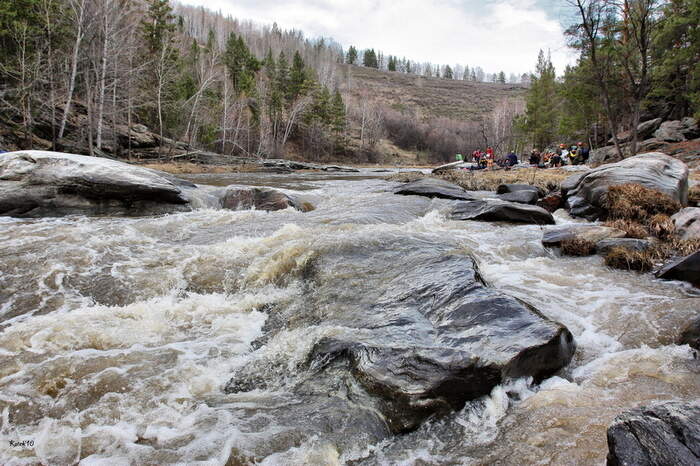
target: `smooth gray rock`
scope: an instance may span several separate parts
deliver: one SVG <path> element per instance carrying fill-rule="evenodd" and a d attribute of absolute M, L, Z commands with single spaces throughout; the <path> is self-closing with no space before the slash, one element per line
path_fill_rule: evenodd
<path fill-rule="evenodd" d="M 528 192 L 532 192 L 539 197 L 543 197 L 547 193 L 544 190 L 536 186 L 524 184 L 503 184 L 498 187 L 496 193 L 499 194 L 503 194 L 520 192 L 524 191 Z"/>
<path fill-rule="evenodd" d="M 682 258 L 672 261 L 664 266 L 657 274 L 657 277 L 664 279 L 685 281 L 690 283 L 697 287 L 700 287 L 700 250 L 694 253 Z"/>
<path fill-rule="evenodd" d="M 416 195 L 434 198 L 438 198 L 456 200 L 471 200 L 475 199 L 473 195 L 459 186 L 441 179 L 433 178 L 424 178 L 403 185 L 394 190 L 394 194 L 405 195 Z"/>
<path fill-rule="evenodd" d="M 700 239 L 700 207 L 688 207 L 683 209 L 671 217 L 674 223 L 677 233 L 680 235 L 681 239 L 687 240 L 694 239 Z"/>
<path fill-rule="evenodd" d="M 605 165 L 594 169 L 584 174 L 571 177 L 562 184 L 562 191 L 567 197 L 567 204 L 572 215 L 594 220 L 604 215 L 609 186 L 625 184 L 639 184 L 666 194 L 683 205 L 688 205 L 688 167 L 681 161 L 661 153 L 648 153 L 635 156 L 616 163 Z"/>
<path fill-rule="evenodd" d="M 630 238 L 611 238 L 602 240 L 596 243 L 596 249 L 598 254 L 605 255 L 613 249 L 619 247 L 630 250 L 639 251 L 644 251 L 649 249 L 653 243 L 647 240 Z"/>
<path fill-rule="evenodd" d="M 73 214 L 94 215 L 151 215 L 192 210 L 197 207 L 217 207 L 219 201 L 212 193 L 191 183 L 166 173 L 107 159 L 70 154 L 39 151 L 21 151 L 0 155 L 0 215 L 22 217 L 60 216 Z"/>
<path fill-rule="evenodd" d="M 686 117 L 681 120 L 683 127 L 681 131 L 685 137 L 689 140 L 700 138 L 700 128 L 698 124 L 697 120 L 691 117 Z"/>
<path fill-rule="evenodd" d="M 696 466 L 700 464 L 700 407 L 697 403 L 663 402 L 647 407 L 633 409 L 617 417 L 607 432 L 607 436 L 609 452 L 607 458 L 607 466 Z"/>
<path fill-rule="evenodd" d="M 385 285 L 387 292 L 363 315 L 345 316 L 335 324 L 357 329 L 353 335 L 337 336 L 320 339 L 310 355 L 310 365 L 330 367 L 347 364 L 354 377 L 374 399 L 393 432 L 404 432 L 413 429 L 430 416 L 461 409 L 467 401 L 485 395 L 506 378 L 530 375 L 538 380 L 551 375 L 569 362 L 575 350 L 574 338 L 566 328 L 545 318 L 532 307 L 485 286 L 473 261 L 466 256 L 448 255 L 441 258 L 422 260 L 393 282 Z"/>
<path fill-rule="evenodd" d="M 533 205 L 537 202 L 538 198 L 538 194 L 536 190 L 522 190 L 498 195 L 499 199 L 504 201 L 525 204 Z"/>
<path fill-rule="evenodd" d="M 497 200 L 477 200 L 475 201 L 458 203 L 452 211 L 451 218 L 455 220 L 490 221 L 500 221 L 516 223 L 524 223 L 544 225 L 548 225 L 555 224 L 552 214 L 540 207 Z"/>
<path fill-rule="evenodd" d="M 685 127 L 682 121 L 676 120 L 663 122 L 657 131 L 654 132 L 654 137 L 661 140 L 669 142 L 680 142 L 688 140 L 683 133 Z"/>
<path fill-rule="evenodd" d="M 559 247 L 563 241 L 567 241 L 576 239 L 589 241 L 594 243 L 611 238 L 623 238 L 626 234 L 624 231 L 599 225 L 583 224 L 569 224 L 546 229 L 543 235 L 542 243 L 546 247 Z"/>
<path fill-rule="evenodd" d="M 226 189 L 221 201 L 223 209 L 236 210 L 246 210 L 254 208 L 257 210 L 274 211 L 281 210 L 291 207 L 298 210 L 306 212 L 314 209 L 310 204 L 291 197 L 280 191 L 266 188 L 244 188 L 232 186 Z"/>

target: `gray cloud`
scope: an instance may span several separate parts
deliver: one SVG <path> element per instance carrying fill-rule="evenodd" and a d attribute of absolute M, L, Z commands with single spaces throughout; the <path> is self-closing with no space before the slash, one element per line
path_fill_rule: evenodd
<path fill-rule="evenodd" d="M 501 71 L 520 73 L 533 69 L 539 49 L 551 50 L 554 63 L 561 72 L 564 65 L 573 62 L 571 52 L 566 49 L 560 18 L 567 13 L 557 6 L 562 3 L 549 0 L 498 0 L 492 1 L 454 0 L 180 0 L 184 3 L 204 6 L 243 19 L 248 19 L 264 24 L 276 22 L 283 28 L 295 28 L 304 31 L 307 35 L 332 37 L 345 46 L 355 45 L 361 48 L 373 47 L 389 53 L 421 61 L 479 66 L 490 72 Z"/>

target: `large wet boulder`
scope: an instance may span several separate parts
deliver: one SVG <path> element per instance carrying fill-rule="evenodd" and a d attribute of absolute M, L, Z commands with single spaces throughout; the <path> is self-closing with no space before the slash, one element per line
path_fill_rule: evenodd
<path fill-rule="evenodd" d="M 433 178 L 424 178 L 403 185 L 394 190 L 394 194 L 405 195 L 416 195 L 434 198 L 438 198 L 456 200 L 473 200 L 474 196 L 459 186 L 444 180 Z"/>
<path fill-rule="evenodd" d="M 688 205 L 688 167 L 681 161 L 661 153 L 648 153 L 628 158 L 619 162 L 602 166 L 585 173 L 571 177 L 562 184 L 562 191 L 567 197 L 567 203 L 572 215 L 593 220 L 605 215 L 605 207 L 609 187 L 624 184 L 639 184 L 646 187 L 666 194 L 683 205 Z"/>
<path fill-rule="evenodd" d="M 0 215 L 22 217 L 60 216 L 73 214 L 94 215 L 151 215 L 192 210 L 196 207 L 212 207 L 218 205 L 218 199 L 206 191 L 189 182 L 165 173 L 112 160 L 94 157 L 43 151 L 23 151 L 0 154 Z"/>
<path fill-rule="evenodd" d="M 540 207 L 531 205 L 521 204 L 499 200 L 477 200 L 468 202 L 460 202 L 454 208 L 451 214 L 452 220 L 495 221 L 548 225 L 555 224 L 555 221 L 551 213 Z"/>
<path fill-rule="evenodd" d="M 607 458 L 607 466 L 697 466 L 700 462 L 700 406 L 696 403 L 666 402 L 646 407 L 633 409 L 617 417 L 607 431 L 607 436 L 609 452 Z"/>
<path fill-rule="evenodd" d="M 284 210 L 290 207 L 305 212 L 313 210 L 313 206 L 307 202 L 296 199 L 280 191 L 266 188 L 245 188 L 232 186 L 227 188 L 222 197 L 221 202 L 223 208 L 231 210 L 245 210 L 252 209 L 270 211 Z"/>
<path fill-rule="evenodd" d="M 559 247 L 563 241 L 580 240 L 596 243 L 612 238 L 624 238 L 627 234 L 621 230 L 600 225 L 586 224 L 571 224 L 548 228 L 543 234 L 542 244 L 546 247 Z"/>
<path fill-rule="evenodd" d="M 664 266 L 657 274 L 657 277 L 664 279 L 673 280 L 685 281 L 690 283 L 697 287 L 700 287 L 700 250 L 694 253 L 682 258 L 672 261 Z"/>
<path fill-rule="evenodd" d="M 700 239 L 700 207 L 687 207 L 678 212 L 672 217 L 677 233 L 680 235 L 681 239 L 687 240 L 694 239 Z"/>
<path fill-rule="evenodd" d="M 370 397 L 370 401 L 384 416 L 393 432 L 410 431 L 431 416 L 461 409 L 467 401 L 487 394 L 506 379 L 530 376 L 538 381 L 556 372 L 569 362 L 575 350 L 572 334 L 563 326 L 546 318 L 530 306 L 485 285 L 473 260 L 466 256 L 449 254 L 438 258 L 423 258 L 407 267 L 401 264 L 393 264 L 404 272 L 382 287 L 386 290 L 376 303 L 367 308 L 338 316 L 329 322 L 341 329 L 333 335 L 320 339 L 314 347 L 309 359 L 310 366 L 323 371 L 345 366 Z"/>
<path fill-rule="evenodd" d="M 700 350 L 700 315 L 698 315 L 685 326 L 682 331 L 677 342 L 680 345 L 688 345 L 697 350 Z"/>

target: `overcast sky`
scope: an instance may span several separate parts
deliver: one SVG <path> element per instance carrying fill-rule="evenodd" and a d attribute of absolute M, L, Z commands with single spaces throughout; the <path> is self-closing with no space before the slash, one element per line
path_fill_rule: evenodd
<path fill-rule="evenodd" d="M 539 49 L 550 50 L 558 73 L 562 72 L 565 65 L 574 61 L 572 54 L 565 46 L 562 23 L 570 14 L 562 0 L 501 0 L 487 1 L 465 0 L 179 0 L 183 3 L 199 5 L 242 19 L 249 19 L 262 24 L 277 22 L 282 29 L 300 28 L 308 37 L 332 37 L 346 48 L 352 44 L 360 48 L 373 48 L 417 61 L 429 61 L 442 64 L 464 64 L 483 67 L 486 72 L 522 73 L 533 70 Z"/>

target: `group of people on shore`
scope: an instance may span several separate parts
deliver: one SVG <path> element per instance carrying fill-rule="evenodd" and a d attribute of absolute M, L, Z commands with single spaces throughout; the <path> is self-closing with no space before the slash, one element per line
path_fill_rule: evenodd
<path fill-rule="evenodd" d="M 473 170 L 486 169 L 492 170 L 498 167 L 508 169 L 522 162 L 534 166 L 541 168 L 549 168 L 560 167 L 564 165 L 581 165 L 587 163 L 588 159 L 590 155 L 590 151 L 583 142 L 570 146 L 561 143 L 557 149 L 547 149 L 542 153 L 537 148 L 531 150 L 530 155 L 524 154 L 520 160 L 514 151 L 510 151 L 507 155 L 499 157 L 496 156 L 493 148 L 489 146 L 485 151 L 478 149 L 471 154 L 471 161 L 474 165 L 469 169 Z M 458 153 L 456 157 L 457 162 L 465 162 L 463 155 Z"/>
<path fill-rule="evenodd" d="M 528 162 L 532 166 L 536 166 L 542 168 L 547 168 L 560 167 L 564 165 L 582 165 L 587 163 L 590 155 L 590 151 L 582 141 L 577 144 L 569 147 L 565 144 L 560 144 L 556 150 L 548 149 L 542 153 L 537 149 L 533 149 L 530 154 Z"/>

